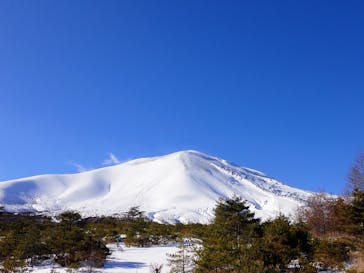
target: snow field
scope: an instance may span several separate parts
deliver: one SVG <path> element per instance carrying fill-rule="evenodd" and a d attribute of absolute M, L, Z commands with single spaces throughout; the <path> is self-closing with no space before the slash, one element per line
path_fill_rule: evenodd
<path fill-rule="evenodd" d="M 178 248 L 174 246 L 159 246 L 142 248 L 134 247 L 126 247 L 122 244 L 121 247 L 117 247 L 116 244 L 109 244 L 108 246 L 112 254 L 106 260 L 104 268 L 98 268 L 93 270 L 102 273 L 150 273 L 150 264 L 163 264 L 162 273 L 169 273 L 169 268 L 167 264 L 167 254 L 171 254 L 176 252 Z M 50 273 L 52 269 L 52 265 L 46 265 L 32 268 L 30 269 L 32 273 Z M 58 273 L 66 273 L 66 268 L 54 267 L 54 270 Z M 77 272 L 87 272 L 87 269 L 81 269 Z"/>

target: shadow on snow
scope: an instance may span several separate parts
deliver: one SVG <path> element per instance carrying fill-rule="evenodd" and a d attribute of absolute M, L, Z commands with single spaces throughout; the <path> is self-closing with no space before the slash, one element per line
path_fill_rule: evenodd
<path fill-rule="evenodd" d="M 145 263 L 139 262 L 127 262 L 111 261 L 107 261 L 105 264 L 104 268 L 138 268 L 145 267 L 146 265 Z"/>

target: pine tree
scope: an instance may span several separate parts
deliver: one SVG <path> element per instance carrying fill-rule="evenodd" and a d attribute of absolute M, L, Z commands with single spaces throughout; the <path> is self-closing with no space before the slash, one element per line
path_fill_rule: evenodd
<path fill-rule="evenodd" d="M 125 243 L 128 245 L 133 245 L 141 247 L 147 246 L 150 242 L 150 237 L 148 233 L 147 232 L 147 228 L 149 225 L 149 223 L 147 219 L 144 214 L 144 212 L 140 211 L 139 207 L 133 207 L 126 213 L 125 218 L 128 223 L 127 227 L 128 227 L 126 232 L 127 238 L 126 236 Z"/>
<path fill-rule="evenodd" d="M 292 237 L 290 224 L 287 218 L 283 216 L 279 216 L 278 218 L 269 223 L 265 225 L 263 238 L 262 238 L 259 250 L 260 250 L 262 260 L 264 261 L 264 267 L 269 270 L 266 272 L 278 272 L 286 267 L 287 265 L 292 259 L 296 253 L 295 249 L 292 248 L 291 237 Z"/>
<path fill-rule="evenodd" d="M 78 213 L 66 212 L 58 216 L 61 221 L 52 228 L 48 243 L 55 255 L 55 261 L 63 266 L 70 267 L 78 267 L 82 261 L 83 262 L 92 267 L 98 267 L 102 266 L 106 257 L 109 253 L 108 249 L 100 239 L 92 237 L 92 233 L 85 229 L 85 225 L 82 221 L 81 217 Z"/>
<path fill-rule="evenodd" d="M 259 240 L 258 249 L 258 255 L 263 262 L 264 266 L 264 270 L 261 272 L 281 272 L 286 269 L 289 263 L 293 260 L 299 259 L 302 257 L 311 258 L 312 254 L 312 249 L 310 237 L 307 230 L 299 224 L 291 224 L 286 216 L 281 215 L 272 221 L 264 224 L 264 236 Z"/>
<path fill-rule="evenodd" d="M 256 239 L 256 233 L 259 220 L 254 217 L 254 213 L 250 212 L 249 207 L 240 197 L 235 196 L 229 199 L 223 199 L 219 201 L 215 209 L 215 219 L 208 232 L 209 236 L 204 239 L 202 249 L 197 252 L 197 258 L 196 263 L 197 265 L 196 272 L 200 273 L 211 272 L 239 272 L 244 273 L 259 272 L 262 264 L 254 258 L 253 244 Z"/>
<path fill-rule="evenodd" d="M 352 224 L 352 226 L 351 230 L 354 234 L 363 236 L 364 234 L 364 191 L 354 190 L 352 199 L 350 205 L 349 217 Z"/>

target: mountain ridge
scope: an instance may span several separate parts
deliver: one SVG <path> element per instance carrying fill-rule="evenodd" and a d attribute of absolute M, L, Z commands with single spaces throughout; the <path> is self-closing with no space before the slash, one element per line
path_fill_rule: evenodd
<path fill-rule="evenodd" d="M 295 209 L 306 201 L 312 193 L 286 185 L 257 170 L 241 167 L 217 157 L 192 150 L 185 150 L 161 156 L 140 158 L 111 166 L 75 174 L 52 174 L 40 175 L 0 182 L 0 204 L 10 211 L 46 211 L 54 213 L 69 209 L 78 211 L 85 216 L 110 215 L 126 211 L 133 206 L 138 206 L 147 213 L 148 217 L 157 222 L 182 223 L 194 222 L 207 223 L 212 219 L 214 206 L 218 199 L 237 195 L 247 200 L 252 210 L 260 217 L 264 219 L 275 216 L 280 213 L 287 215 L 293 214 Z"/>

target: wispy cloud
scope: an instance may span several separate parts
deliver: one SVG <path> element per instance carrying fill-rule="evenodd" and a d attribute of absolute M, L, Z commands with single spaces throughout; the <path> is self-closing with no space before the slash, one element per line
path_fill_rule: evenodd
<path fill-rule="evenodd" d="M 101 164 L 104 166 L 109 166 L 121 163 L 123 161 L 121 161 L 112 153 L 108 153 L 108 157 L 104 160 L 103 160 Z M 89 171 L 95 169 L 92 167 L 86 167 L 83 165 L 79 163 L 72 160 L 71 160 L 67 162 L 67 164 L 73 166 L 79 173 Z"/>
<path fill-rule="evenodd" d="M 77 172 L 82 173 L 80 172 L 84 172 L 90 170 L 92 169 L 90 168 L 84 167 L 84 166 L 78 163 L 73 161 L 69 161 L 68 164 L 76 168 Z"/>
<path fill-rule="evenodd" d="M 103 161 L 102 164 L 103 165 L 105 166 L 118 164 L 122 162 L 112 153 L 108 153 L 108 158 Z"/>

